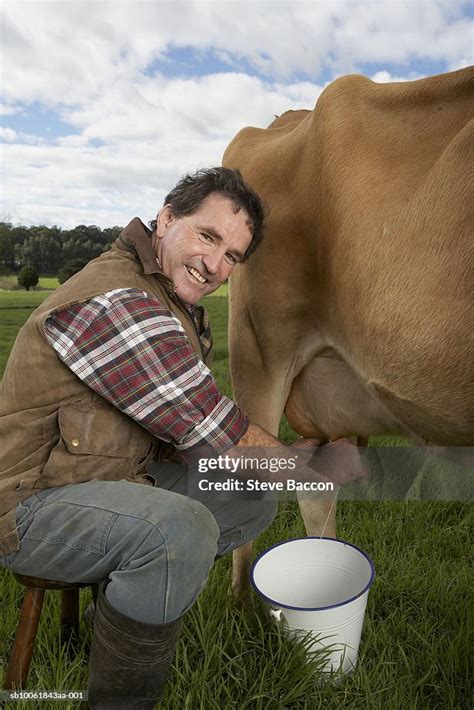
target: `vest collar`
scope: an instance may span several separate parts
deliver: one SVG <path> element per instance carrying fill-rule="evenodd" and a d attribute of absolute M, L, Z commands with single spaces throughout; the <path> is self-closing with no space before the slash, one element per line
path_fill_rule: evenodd
<path fill-rule="evenodd" d="M 145 274 L 156 275 L 163 283 L 168 293 L 171 297 L 176 298 L 174 284 L 172 280 L 164 274 L 158 264 L 151 240 L 152 233 L 138 217 L 134 217 L 131 221 L 122 231 L 115 241 L 114 246 L 116 249 L 128 251 L 136 256 L 141 264 Z"/>

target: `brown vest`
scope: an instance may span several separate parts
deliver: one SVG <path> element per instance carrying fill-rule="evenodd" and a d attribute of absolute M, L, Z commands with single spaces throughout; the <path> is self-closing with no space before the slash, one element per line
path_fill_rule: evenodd
<path fill-rule="evenodd" d="M 34 312 L 19 332 L 6 367 L 0 391 L 0 556 L 19 548 L 19 539 L 15 524 L 15 506 L 41 489 L 88 481 L 92 479 L 111 480 L 127 479 L 145 483 L 143 472 L 156 447 L 157 439 L 86 386 L 62 363 L 44 335 L 44 322 L 51 313 L 116 288 L 138 288 L 159 299 L 180 320 L 190 344 L 199 357 L 209 363 L 209 358 L 205 357 L 194 321 L 185 307 L 174 295 L 173 284 L 158 268 L 148 231 L 137 217 L 123 231 L 110 251 L 87 264 L 85 268 L 52 293 Z"/>

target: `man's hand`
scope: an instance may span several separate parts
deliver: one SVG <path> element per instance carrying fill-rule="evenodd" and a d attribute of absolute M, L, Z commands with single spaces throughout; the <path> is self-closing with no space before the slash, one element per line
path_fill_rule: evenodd
<path fill-rule="evenodd" d="M 261 428 L 251 423 L 246 434 L 231 452 L 238 456 L 242 454 L 242 448 L 247 448 L 248 456 L 272 458 L 277 457 L 287 459 L 297 457 L 296 469 L 287 468 L 276 472 L 261 469 L 258 473 L 261 480 L 276 481 L 284 481 L 290 478 L 305 481 L 330 481 L 338 485 L 353 481 L 366 476 L 366 470 L 361 458 L 358 448 L 347 439 L 343 438 L 323 445 L 320 439 L 300 439 L 289 446 L 284 445 L 277 439 Z"/>

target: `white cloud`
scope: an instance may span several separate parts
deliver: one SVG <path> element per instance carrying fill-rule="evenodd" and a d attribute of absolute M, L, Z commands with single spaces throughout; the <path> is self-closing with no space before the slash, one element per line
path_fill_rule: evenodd
<path fill-rule="evenodd" d="M 468 57 L 467 55 L 454 61 L 449 63 L 447 69 L 449 72 L 454 71 L 470 66 L 474 64 L 474 60 L 473 56 Z M 473 43 L 474 45 L 474 38 Z"/>
<path fill-rule="evenodd" d="M 268 77 L 279 80 L 288 79 L 295 71 L 317 76 L 321 67 L 345 74 L 370 61 L 407 63 L 410 59 L 424 57 L 454 63 L 472 55 L 472 37 L 470 23 L 461 16 L 461 9 L 468 6 L 460 0 L 365 0 L 334 0 L 330 2 L 176 2 L 172 3 L 140 2 L 5 2 L 3 30 L 5 65 L 3 92 L 10 101 L 38 100 L 50 104 L 80 105 L 121 84 L 134 83 L 146 67 L 172 47 L 193 47 L 197 50 L 213 49 L 232 63 L 244 59 Z"/>
<path fill-rule="evenodd" d="M 0 114 L 10 116 L 3 132 L 4 205 L 14 221 L 72 226 L 82 221 L 107 226 L 126 223 L 135 213 L 145 219 L 151 218 L 168 190 L 182 173 L 220 162 L 225 147 L 239 129 L 248 125 L 265 126 L 287 109 L 312 108 L 328 80 L 347 72 L 366 70 L 376 82 L 399 81 L 421 77 L 420 66 L 410 64 L 425 58 L 451 69 L 467 65 L 472 57 L 470 25 L 462 13 L 468 4 L 459 0 L 338 0 L 314 2 L 232 1 L 200 2 L 20 2 L 3 2 L 2 36 L 4 65 Z M 34 135 L 35 106 L 47 108 L 70 126 L 70 133 L 62 137 Z M 187 76 L 169 76 L 170 69 L 179 68 L 168 51 L 190 47 L 197 51 L 196 71 Z M 212 57 L 226 63 L 227 71 L 219 73 L 212 67 Z"/>
<path fill-rule="evenodd" d="M 421 78 L 421 75 L 413 73 L 408 76 L 397 76 L 390 74 L 390 72 L 384 70 L 377 72 L 370 77 L 372 81 L 379 83 L 398 82 L 410 81 L 415 80 Z"/>
<path fill-rule="evenodd" d="M 199 78 L 169 80 L 163 77 L 143 77 L 134 86 L 123 85 L 106 92 L 93 104 L 84 109 L 64 110 L 62 116 L 64 120 L 76 126 L 89 138 L 113 141 L 128 140 L 132 142 L 146 140 L 161 142 L 179 136 L 180 140 L 202 140 L 227 139 L 245 123 L 268 125 L 275 113 L 280 113 L 290 107 L 299 108 L 313 105 L 321 90 L 320 86 L 308 82 L 285 85 L 281 84 L 272 85 L 242 73 L 210 74 Z"/>
<path fill-rule="evenodd" d="M 0 127 L 0 138 L 8 142 L 12 142 L 16 139 L 17 135 L 16 131 L 8 127 Z"/>
<path fill-rule="evenodd" d="M 269 85 L 256 78 L 240 74 L 210 75 L 194 80 L 162 80 L 157 87 L 151 79 L 144 78 L 140 87 L 123 87 L 126 98 L 115 112 L 117 97 L 113 91 L 101 97 L 96 104 L 83 111 L 65 112 L 64 117 L 78 126 L 82 134 L 60 137 L 54 145 L 29 146 L 20 144 L 5 146 L 3 152 L 5 173 L 9 176 L 4 195 L 13 222 L 55 224 L 70 228 L 79 222 L 93 222 L 101 225 L 124 224 L 137 213 L 144 219 L 152 218 L 167 192 L 182 174 L 212 164 L 219 164 L 226 146 L 234 134 L 244 125 L 268 125 L 276 115 L 289 109 L 312 106 L 323 87 L 308 82 L 290 85 Z M 89 140 L 99 138 L 105 143 L 97 148 L 91 147 Z"/>
<path fill-rule="evenodd" d="M 18 109 L 14 106 L 10 106 L 0 101 L 0 115 L 4 116 L 8 115 L 12 115 L 16 113 Z"/>

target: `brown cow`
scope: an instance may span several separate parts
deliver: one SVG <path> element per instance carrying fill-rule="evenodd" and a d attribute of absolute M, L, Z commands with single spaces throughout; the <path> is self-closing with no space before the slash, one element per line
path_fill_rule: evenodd
<path fill-rule="evenodd" d="M 473 117 L 473 67 L 451 73 L 404 83 L 377 84 L 360 75 L 338 78 L 323 91 L 313 111 L 288 111 L 265 129 L 249 127 L 240 131 L 224 153 L 224 165 L 237 168 L 270 207 L 264 243 L 246 264 L 236 269 L 231 281 L 230 312 L 230 358 L 235 398 L 252 420 L 275 435 L 284 410 L 293 428 L 304 437 L 332 438 L 395 432 L 443 445 L 470 445 L 474 444 L 473 277 L 472 195 L 471 188 Z M 319 534 L 329 508 L 306 501 L 301 507 L 307 534 Z M 249 550 L 242 548 L 240 558 L 249 561 Z M 334 521 L 326 530 L 335 535 Z"/>

